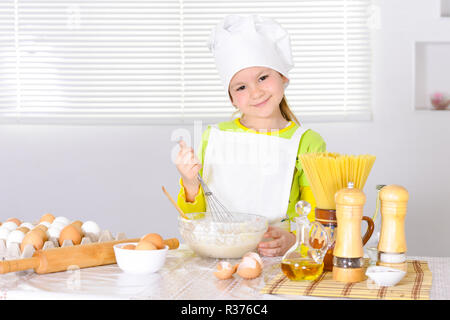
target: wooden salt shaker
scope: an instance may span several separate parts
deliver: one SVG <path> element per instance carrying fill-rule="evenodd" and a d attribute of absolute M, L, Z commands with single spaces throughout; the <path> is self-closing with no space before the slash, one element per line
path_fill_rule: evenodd
<path fill-rule="evenodd" d="M 366 279 L 365 272 L 363 265 L 363 247 L 361 235 L 361 225 L 363 213 L 363 207 L 366 201 L 366 195 L 360 190 L 353 187 L 353 183 L 349 182 L 348 188 L 339 190 L 335 195 L 337 224 L 337 230 L 335 247 L 333 253 L 333 280 L 350 283 L 362 281 Z"/>
<path fill-rule="evenodd" d="M 396 268 L 407 272 L 406 255 L 407 248 L 406 244 L 404 224 L 407 208 L 407 204 L 409 197 L 409 193 L 404 187 L 397 185 L 389 185 L 382 188 L 380 192 L 380 208 L 382 221 L 381 224 L 380 239 L 378 245 L 378 258 L 377 265 Z"/>

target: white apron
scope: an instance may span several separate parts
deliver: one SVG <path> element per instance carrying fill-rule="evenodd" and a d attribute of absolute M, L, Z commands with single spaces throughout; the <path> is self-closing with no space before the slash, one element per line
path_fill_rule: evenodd
<path fill-rule="evenodd" d="M 231 212 L 259 214 L 268 218 L 271 225 L 277 225 L 286 228 L 286 224 L 280 225 L 281 221 L 286 217 L 291 187 L 300 139 L 306 129 L 299 127 L 290 139 L 282 138 L 276 135 L 226 131 L 221 130 L 212 125 L 207 146 L 203 167 L 203 178 L 213 193 Z"/>

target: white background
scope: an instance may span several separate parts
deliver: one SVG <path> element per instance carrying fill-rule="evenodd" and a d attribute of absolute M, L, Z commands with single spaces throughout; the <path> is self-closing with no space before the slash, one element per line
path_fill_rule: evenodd
<path fill-rule="evenodd" d="M 14 216 L 21 219 L 34 221 L 47 212 L 73 219 L 97 221 L 103 229 L 125 233 L 130 237 L 137 237 L 149 232 L 157 232 L 166 237 L 179 237 L 176 221 L 177 213 L 160 189 L 163 184 L 175 199 L 178 192 L 178 174 L 170 158 L 174 145 L 170 135 L 181 126 L 160 125 L 136 126 L 70 126 L 48 125 L 0 125 L 0 208 L 2 221 Z M 406 233 L 409 255 L 450 256 L 450 236 L 450 111 L 417 111 L 414 107 L 414 41 L 450 41 L 450 18 L 439 18 L 439 1 L 407 0 L 384 0 L 375 2 L 380 10 L 380 24 L 374 32 L 375 39 L 374 56 L 374 92 L 373 121 L 350 123 L 303 123 L 321 134 L 327 143 L 328 151 L 357 154 L 368 153 L 376 155 L 377 159 L 364 189 L 367 196 L 365 215 L 372 216 L 375 208 L 375 184 L 400 184 L 408 189 L 410 196 L 406 225 Z M 193 125 L 184 127 L 193 134 Z"/>

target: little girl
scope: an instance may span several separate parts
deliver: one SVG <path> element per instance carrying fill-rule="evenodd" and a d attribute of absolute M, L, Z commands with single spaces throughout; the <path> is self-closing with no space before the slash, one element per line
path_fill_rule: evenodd
<path fill-rule="evenodd" d="M 176 166 L 181 176 L 178 204 L 184 212 L 203 212 L 207 210 L 204 194 L 197 177 L 199 172 L 212 191 L 231 212 L 244 212 L 267 216 L 270 225 L 264 236 L 266 241 L 261 241 L 258 246 L 259 253 L 266 256 L 282 256 L 295 242 L 295 235 L 290 229 L 290 222 L 296 216 L 295 205 L 299 200 L 306 200 L 314 206 L 309 218 L 314 219 L 315 201 L 298 158 L 299 154 L 314 152 L 324 152 L 326 148 L 325 142 L 318 133 L 301 127 L 295 116 L 289 108 L 284 93 L 289 81 L 288 71 L 293 67 L 289 36 L 287 32 L 274 20 L 255 15 L 249 16 L 229 15 L 213 29 L 209 43 L 209 47 L 214 56 L 218 71 L 231 103 L 241 114 L 240 118 L 210 126 L 203 132 L 201 144 L 196 157 L 193 149 L 180 140 L 180 149 L 176 161 Z"/>

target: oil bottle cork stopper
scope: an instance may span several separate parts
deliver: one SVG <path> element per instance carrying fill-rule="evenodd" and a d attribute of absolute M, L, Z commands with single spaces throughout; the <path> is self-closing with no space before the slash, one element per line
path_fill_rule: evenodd
<path fill-rule="evenodd" d="M 337 205 L 341 205 L 360 206 L 364 205 L 366 201 L 366 197 L 364 193 L 359 189 L 353 187 L 353 183 L 349 181 L 348 187 L 340 190 L 336 192 L 335 197 L 335 202 Z"/>
<path fill-rule="evenodd" d="M 409 198 L 409 194 L 407 190 L 403 187 L 399 185 L 389 185 L 382 188 L 379 195 L 381 201 L 405 202 L 407 202 Z"/>

